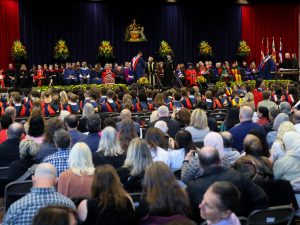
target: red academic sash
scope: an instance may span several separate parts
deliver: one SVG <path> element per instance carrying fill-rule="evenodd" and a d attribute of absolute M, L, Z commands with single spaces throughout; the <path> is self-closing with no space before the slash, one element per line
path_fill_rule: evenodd
<path fill-rule="evenodd" d="M 137 64 L 140 58 L 140 56 L 137 56 L 133 58 L 132 61 L 133 71 L 137 70 L 136 69 Z"/>

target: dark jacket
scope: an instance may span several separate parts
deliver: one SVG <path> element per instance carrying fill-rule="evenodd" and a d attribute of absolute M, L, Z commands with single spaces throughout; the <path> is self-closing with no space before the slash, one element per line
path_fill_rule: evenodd
<path fill-rule="evenodd" d="M 106 164 L 110 164 L 111 165 L 116 169 L 122 167 L 126 158 L 126 153 L 122 154 L 123 155 L 113 156 L 104 156 L 104 155 L 103 151 L 100 151 L 93 154 L 93 162 L 95 167 L 98 166 Z"/>
<path fill-rule="evenodd" d="M 84 134 L 77 130 L 70 130 L 67 132 L 69 132 L 71 139 L 71 146 L 72 146 L 78 142 L 80 142 L 78 141 L 87 137 L 87 136 L 88 135 Z"/>
<path fill-rule="evenodd" d="M 99 136 L 98 132 L 94 133 L 90 133 L 84 138 L 79 141 L 81 141 L 87 144 L 89 147 L 92 153 L 96 152 L 98 149 L 100 140 L 100 136 Z"/>
<path fill-rule="evenodd" d="M 8 166 L 14 161 L 20 159 L 19 154 L 19 149 L 20 139 L 18 138 L 12 138 L 8 139 L 1 144 L 0 145 L 0 167 Z"/>
<path fill-rule="evenodd" d="M 250 180 L 238 172 L 232 169 L 226 169 L 220 166 L 214 166 L 216 167 L 207 168 L 199 179 L 190 182 L 187 187 L 187 191 L 190 199 L 193 213 L 196 220 L 200 221 L 199 212 L 199 204 L 202 202 L 203 196 L 208 188 L 212 184 L 216 181 L 227 181 L 231 182 L 237 186 L 241 193 L 240 205 L 237 208 L 235 213 L 239 216 L 247 216 L 252 211 L 256 209 L 268 208 L 268 202 L 267 197 L 264 191 Z"/>
<path fill-rule="evenodd" d="M 266 135 L 265 131 L 263 127 L 251 121 L 244 121 L 246 122 L 242 122 L 239 124 L 230 129 L 229 131 L 232 135 L 233 139 L 233 142 L 232 147 L 236 149 L 240 152 L 244 149 L 243 144 L 244 139 L 249 132 L 253 129 L 257 129 L 264 135 Z"/>
<path fill-rule="evenodd" d="M 46 157 L 55 153 L 56 151 L 57 153 L 57 146 L 56 148 L 55 144 L 47 142 L 45 142 L 40 145 L 40 149 L 36 155 L 36 162 L 40 162 Z"/>
<path fill-rule="evenodd" d="M 148 128 L 153 127 L 154 127 L 154 126 L 156 122 L 161 120 L 166 122 L 168 126 L 168 135 L 169 133 L 170 137 L 175 138 L 176 133 L 181 129 L 181 126 L 179 122 L 168 117 L 164 117 L 160 118 L 156 121 L 152 122 L 148 124 Z"/>

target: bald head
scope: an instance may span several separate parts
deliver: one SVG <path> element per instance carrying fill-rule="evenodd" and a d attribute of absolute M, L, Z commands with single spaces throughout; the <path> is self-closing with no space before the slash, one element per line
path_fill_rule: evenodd
<path fill-rule="evenodd" d="M 249 121 L 251 121 L 253 116 L 253 112 L 254 113 L 252 108 L 248 106 L 244 106 L 242 107 L 241 107 L 239 116 L 240 122 Z"/>
<path fill-rule="evenodd" d="M 11 117 L 13 122 L 15 121 L 16 115 L 16 111 L 15 107 L 9 106 L 5 109 L 5 115 L 7 115 Z"/>
<path fill-rule="evenodd" d="M 120 118 L 123 120 L 124 119 L 128 119 L 126 118 L 131 119 L 131 111 L 127 109 L 123 109 L 120 114 Z"/>
<path fill-rule="evenodd" d="M 206 146 L 202 148 L 200 148 L 202 149 L 198 152 L 200 165 L 205 169 L 206 168 L 213 167 L 211 166 L 216 166 L 220 164 L 220 158 L 218 150 L 215 148 L 210 146 Z"/>
<path fill-rule="evenodd" d="M 40 163 L 36 168 L 34 176 L 32 178 L 34 187 L 51 187 L 55 186 L 56 182 L 56 169 L 52 164 L 48 163 Z"/>
<path fill-rule="evenodd" d="M 230 132 L 226 131 L 225 132 L 221 132 L 221 135 L 223 139 L 224 147 L 227 148 L 231 147 L 232 141 L 233 143 L 232 134 Z"/>
<path fill-rule="evenodd" d="M 293 120 L 294 124 L 296 124 L 300 123 L 300 110 L 296 110 L 293 115 Z"/>
<path fill-rule="evenodd" d="M 8 127 L 7 134 L 8 138 L 10 139 L 15 138 L 21 139 L 21 137 L 23 133 L 23 125 L 22 125 L 19 123 L 13 123 Z"/>

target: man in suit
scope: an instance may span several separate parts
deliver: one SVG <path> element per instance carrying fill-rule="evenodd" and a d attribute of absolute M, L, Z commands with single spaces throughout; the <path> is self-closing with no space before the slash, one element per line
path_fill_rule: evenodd
<path fill-rule="evenodd" d="M 180 130 L 180 123 L 177 121 L 170 118 L 169 114 L 169 110 L 167 106 L 160 106 L 158 109 L 158 115 L 159 119 L 156 121 L 149 123 L 148 128 L 153 127 L 154 127 L 155 123 L 158 121 L 162 120 L 166 122 L 168 126 L 168 133 L 170 137 L 175 138 L 176 133 Z"/>
<path fill-rule="evenodd" d="M 86 143 L 89 147 L 92 153 L 96 152 L 98 149 L 99 144 L 100 140 L 100 137 L 98 133 L 99 132 L 101 131 L 101 119 L 99 114 L 94 114 L 87 119 L 87 121 L 86 125 L 89 132 L 89 134 L 84 138 L 79 141 L 81 141 Z"/>
<path fill-rule="evenodd" d="M 12 162 L 19 159 L 19 146 L 22 134 L 23 134 L 23 127 L 21 124 L 17 123 L 12 123 L 8 128 L 7 132 L 8 138 L 8 139 L 1 144 L 0 145 L 0 165 L 1 167 L 5 166 L 9 166 Z"/>
<path fill-rule="evenodd" d="M 134 57 L 132 59 L 132 68 L 134 75 L 134 77 L 136 81 L 144 75 L 145 71 L 145 61 L 142 57 L 142 51 L 138 51 L 138 54 Z"/>
<path fill-rule="evenodd" d="M 117 122 L 116 125 L 116 130 L 119 131 L 120 131 L 120 128 L 123 120 L 126 119 L 131 119 L 131 111 L 127 109 L 123 109 L 120 114 L 120 117 L 121 121 Z M 133 120 L 133 124 L 136 131 L 139 137 L 140 131 L 140 124 L 134 121 Z"/>
<path fill-rule="evenodd" d="M 71 139 L 71 147 L 78 142 L 78 141 L 87 137 L 87 135 L 80 132 L 77 128 L 79 124 L 78 117 L 76 115 L 72 114 L 69 114 L 64 120 L 64 122 L 70 135 Z"/>
<path fill-rule="evenodd" d="M 204 174 L 196 180 L 190 182 L 187 187 L 187 191 L 191 202 L 192 210 L 197 221 L 200 221 L 198 205 L 202 202 L 204 194 L 211 184 L 217 181 L 227 181 L 235 185 L 239 190 L 241 194 L 241 198 L 239 202 L 239 206 L 235 212 L 239 216 L 246 216 L 252 211 L 256 209 L 268 208 L 268 200 L 266 195 L 264 191 L 259 187 L 250 179 L 233 169 L 226 169 L 220 165 L 221 160 L 218 152 L 215 148 L 208 146 L 204 146 L 198 153 L 200 164 L 204 170 Z"/>

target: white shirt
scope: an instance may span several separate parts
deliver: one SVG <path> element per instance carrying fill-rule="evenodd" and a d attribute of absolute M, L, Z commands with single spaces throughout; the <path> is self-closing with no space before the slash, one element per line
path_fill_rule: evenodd
<path fill-rule="evenodd" d="M 300 123 L 296 124 L 294 126 L 298 134 L 299 133 L 300 135 Z"/>
<path fill-rule="evenodd" d="M 152 158 L 154 162 L 158 161 L 162 161 L 163 162 L 167 165 L 170 166 L 170 163 L 169 152 L 168 152 L 165 150 L 159 147 L 156 147 L 156 149 L 151 148 L 151 150 L 150 148 Z"/>
<path fill-rule="evenodd" d="M 179 149 L 175 149 L 177 150 L 169 149 L 170 166 L 170 167 L 172 171 L 176 171 L 182 168 L 183 161 L 185 156 L 185 149 L 183 148 Z"/>

